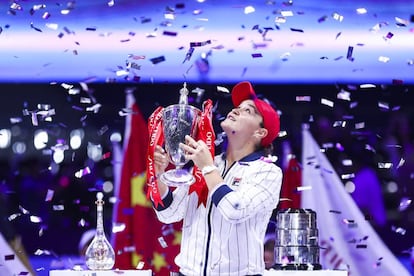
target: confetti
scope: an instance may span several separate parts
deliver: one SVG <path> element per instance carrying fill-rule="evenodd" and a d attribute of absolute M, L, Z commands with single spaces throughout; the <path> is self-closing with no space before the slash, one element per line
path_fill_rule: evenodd
<path fill-rule="evenodd" d="M 385 39 L 383 40 L 388 40 L 392 38 L 394 35 L 393 33 L 389 32 L 383 37 Z"/>
<path fill-rule="evenodd" d="M 248 6 L 244 8 L 244 12 L 245 14 L 249 14 L 255 12 L 255 8 L 252 6 Z"/>
<path fill-rule="evenodd" d="M 343 212 L 336 210 L 329 210 L 329 212 L 337 214 L 341 214 Z"/>
<path fill-rule="evenodd" d="M 311 190 L 312 188 L 312 186 L 299 186 L 301 187 L 297 187 L 296 190 L 298 191 L 302 191 Z"/>
<path fill-rule="evenodd" d="M 35 30 L 39 32 L 43 32 L 42 31 L 41 29 L 34 26 L 33 23 L 34 22 L 31 22 L 30 27 Z"/>
<path fill-rule="evenodd" d="M 311 96 L 296 96 L 296 101 L 299 102 L 310 102 L 311 100 Z"/>
<path fill-rule="evenodd" d="M 45 200 L 47 202 L 52 200 L 54 195 L 54 190 L 48 189 L 47 192 Z"/>
<path fill-rule="evenodd" d="M 379 267 L 380 266 L 383 259 L 383 257 L 379 257 L 381 258 L 378 258 L 376 262 L 373 266 L 375 268 Z"/>
<path fill-rule="evenodd" d="M 406 229 L 405 229 L 401 227 L 392 226 L 391 229 L 392 231 L 396 233 L 401 235 L 405 235 L 406 233 Z"/>
<path fill-rule="evenodd" d="M 42 221 L 41 217 L 35 216 L 31 215 L 33 216 L 30 216 L 30 221 L 34 223 L 38 223 L 42 222 Z"/>
<path fill-rule="evenodd" d="M 348 174 L 341 174 L 341 179 L 345 180 L 350 179 L 351 179 L 355 178 L 355 174 L 354 173 L 350 173 Z"/>
<path fill-rule="evenodd" d="M 205 46 L 209 44 L 211 44 L 211 40 L 205 40 L 207 41 L 195 42 L 190 42 L 190 48 L 196 47 L 200 47 Z"/>
<path fill-rule="evenodd" d="M 355 125 L 355 129 L 361 129 L 365 128 L 365 122 L 359 122 L 361 123 L 356 123 Z"/>
<path fill-rule="evenodd" d="M 64 206 L 65 205 L 53 205 L 52 209 L 55 211 L 63 211 L 65 209 Z"/>
<path fill-rule="evenodd" d="M 334 107 L 334 102 L 327 99 L 322 98 L 321 100 L 321 104 L 331 107 Z"/>
<path fill-rule="evenodd" d="M 353 51 L 354 47 L 353 46 L 349 46 L 348 49 L 347 53 L 346 58 L 351 61 L 354 61 L 354 59 L 352 55 L 353 55 Z"/>
<path fill-rule="evenodd" d="M 89 167 L 85 167 L 85 168 L 80 170 L 75 173 L 75 177 L 78 178 L 82 178 L 82 177 L 91 173 L 91 171 Z"/>
<path fill-rule="evenodd" d="M 151 58 L 150 60 L 153 65 L 154 63 L 154 65 L 162 62 L 165 61 L 165 57 L 163 56 L 158 56 L 160 57 Z"/>
<path fill-rule="evenodd" d="M 50 13 L 46 12 L 42 15 L 43 20 L 44 19 L 47 19 L 51 16 Z"/>
<path fill-rule="evenodd" d="M 280 200 L 281 202 L 286 201 L 294 201 L 292 199 L 288 198 L 282 198 L 284 197 L 280 198 Z"/>
<path fill-rule="evenodd" d="M 404 198 L 401 198 L 398 209 L 400 212 L 404 211 L 411 205 L 412 201 L 411 199 L 407 197 L 402 197 Z"/>
<path fill-rule="evenodd" d="M 385 63 L 388 63 L 390 60 L 390 58 L 385 56 L 379 56 L 378 59 L 378 61 Z"/>
<path fill-rule="evenodd" d="M 342 32 L 338 32 L 335 37 L 335 41 L 336 40 L 341 36 Z"/>
<path fill-rule="evenodd" d="M 10 9 L 13 10 L 17 11 L 21 11 L 23 10 L 22 6 L 17 3 L 13 2 L 10 6 Z"/>
<path fill-rule="evenodd" d="M 280 17 L 276 17 L 274 21 L 276 24 L 281 24 L 286 23 L 286 17 L 282 17 L 278 16 Z"/>
<path fill-rule="evenodd" d="M 163 35 L 168 36 L 177 36 L 177 32 L 165 31 L 163 31 Z"/>
<path fill-rule="evenodd" d="M 354 228 L 358 226 L 356 222 L 354 220 L 344 219 L 343 218 L 342 222 L 347 225 L 348 225 L 349 228 Z"/>
<path fill-rule="evenodd" d="M 190 60 L 194 51 L 194 47 L 190 47 L 186 54 L 185 59 L 184 57 L 183 63 L 185 63 L 185 62 Z"/>
<path fill-rule="evenodd" d="M 333 13 L 332 16 L 333 19 L 338 21 L 341 22 L 343 21 L 344 18 L 345 17 L 337 13 Z"/>
<path fill-rule="evenodd" d="M 380 109 L 384 109 L 389 110 L 390 108 L 389 103 L 383 102 L 378 102 L 378 106 Z"/>
<path fill-rule="evenodd" d="M 388 169 L 392 168 L 393 164 L 389 162 L 378 162 L 378 166 L 376 166 L 380 169 Z"/>
<path fill-rule="evenodd" d="M 141 261 L 137 264 L 136 269 L 140 270 L 144 268 L 145 264 L 143 261 Z"/>
<path fill-rule="evenodd" d="M 376 85 L 374 84 L 361 84 L 360 87 L 362 89 L 372 88 L 376 88 Z"/>
<path fill-rule="evenodd" d="M 337 98 L 343 100 L 350 101 L 351 99 L 350 100 L 351 93 L 347 91 L 343 90 L 342 90 L 337 94 Z"/>
<path fill-rule="evenodd" d="M 4 255 L 4 260 L 7 261 L 14 260 L 15 259 L 15 255 L 13 254 L 9 254 L 11 255 Z"/>
<path fill-rule="evenodd" d="M 230 92 L 226 87 L 218 86 L 217 87 L 217 91 L 219 92 L 230 93 Z"/>
<path fill-rule="evenodd" d="M 164 238 L 165 237 L 160 237 L 159 236 L 158 241 L 160 244 L 162 248 L 164 248 L 168 247 L 168 246 Z"/>
<path fill-rule="evenodd" d="M 11 214 L 8 218 L 9 221 L 12 221 L 18 217 L 22 215 L 19 213 L 14 213 L 16 214 Z"/>
<path fill-rule="evenodd" d="M 328 16 L 323 16 L 318 19 L 318 23 L 320 23 L 325 22 L 328 18 Z"/>
<path fill-rule="evenodd" d="M 356 10 L 357 14 L 366 14 L 367 13 L 367 9 L 365 8 L 357 8 Z"/>
<path fill-rule="evenodd" d="M 284 17 L 289 17 L 294 15 L 293 11 L 287 10 L 283 10 L 285 11 L 281 11 L 280 14 Z"/>
<path fill-rule="evenodd" d="M 126 224 L 124 223 L 120 223 L 114 222 L 112 225 L 112 233 L 116 233 L 123 232 L 126 228 Z"/>
<path fill-rule="evenodd" d="M 92 111 L 94 113 L 98 113 L 100 108 L 102 107 L 102 105 L 98 103 L 90 107 L 88 107 L 87 106 L 86 111 Z"/>

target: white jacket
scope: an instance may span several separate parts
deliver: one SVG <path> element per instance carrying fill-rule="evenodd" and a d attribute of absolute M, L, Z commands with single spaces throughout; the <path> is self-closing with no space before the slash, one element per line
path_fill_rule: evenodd
<path fill-rule="evenodd" d="M 264 249 L 263 243 L 266 230 L 273 210 L 277 207 L 282 181 L 282 170 L 274 164 L 265 160 L 260 153 L 256 152 L 235 163 L 225 171 L 226 161 L 223 154 L 215 157 L 214 161 L 225 181 L 208 194 L 207 207 L 202 204 L 198 207 L 198 195 L 194 192 L 188 195 L 189 187 L 180 187 L 168 192 L 163 198 L 164 207 L 159 206 L 156 211 L 159 220 L 165 223 L 171 223 L 183 220 L 182 238 L 180 254 L 176 258 L 176 263 L 180 268 L 180 272 L 186 276 L 219 275 L 248 275 L 263 274 L 265 269 L 263 253 Z"/>

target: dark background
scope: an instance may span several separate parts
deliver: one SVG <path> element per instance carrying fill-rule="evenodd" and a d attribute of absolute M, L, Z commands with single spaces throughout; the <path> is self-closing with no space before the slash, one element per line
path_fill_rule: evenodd
<path fill-rule="evenodd" d="M 71 95 L 60 84 L 15 83 L 1 85 L 0 102 L 1 117 L 0 128 L 18 129 L 10 142 L 25 142 L 28 150 L 22 154 L 15 154 L 11 146 L 0 150 L 0 158 L 2 173 L 0 180 L 1 186 L 9 201 L 8 214 L 21 214 L 12 221 L 18 233 L 22 235 L 29 254 L 33 254 L 38 249 L 51 250 L 57 254 L 76 254 L 80 236 L 85 230 L 95 227 L 95 194 L 102 186 L 105 181 L 113 181 L 113 160 L 109 158 L 96 162 L 89 159 L 86 153 L 87 143 L 101 144 L 104 153 L 111 153 L 114 145 L 110 140 L 111 133 L 118 132 L 123 136 L 125 118 L 118 113 L 125 107 L 125 91 L 132 89 L 139 107 L 146 118 L 160 105 L 166 106 L 177 102 L 182 83 L 142 84 L 93 83 L 88 85 L 88 91 L 80 90 L 79 94 Z M 346 121 L 346 127 L 335 127 L 336 135 L 330 138 L 332 143 L 341 143 L 346 151 L 339 153 L 334 149 L 327 149 L 327 154 L 339 174 L 348 173 L 350 169 L 340 165 L 344 157 L 357 158 L 362 156 L 352 156 L 354 142 L 361 141 L 370 144 L 376 151 L 371 156 L 371 162 L 387 162 L 389 158 L 383 148 L 383 138 L 388 130 L 390 118 L 397 113 L 402 113 L 413 122 L 413 87 L 404 85 L 385 85 L 362 89 L 357 85 L 326 84 L 316 85 L 293 84 L 289 85 L 253 84 L 258 95 L 269 100 L 280 112 L 282 135 L 274 144 L 278 165 L 283 166 L 285 159 L 283 148 L 288 144 L 299 159 L 301 155 L 301 131 L 303 123 L 309 124 L 317 140 L 325 134 L 318 132 L 315 122 L 322 116 L 332 119 Z M 387 190 L 388 182 L 395 181 L 387 169 L 377 169 L 378 174 L 381 178 L 384 202 L 387 209 L 388 225 L 378 230 L 385 241 L 396 254 L 401 254 L 407 247 L 413 228 L 412 211 L 398 212 L 398 206 L 402 197 L 401 189 L 393 194 Z M 53 162 L 50 152 L 33 148 L 33 132 L 38 129 L 46 129 L 50 136 L 46 150 L 55 145 L 59 139 L 68 142 L 70 129 L 82 128 L 86 132 L 81 149 L 65 151 L 65 159 L 53 173 L 50 169 Z M 220 120 L 231 109 L 230 94 L 217 91 L 217 85 L 231 89 L 234 83 L 214 84 L 187 83 L 189 91 L 200 88 L 205 91 L 200 97 L 190 92 L 189 102 L 198 107 L 208 97 L 215 103 L 214 115 L 214 125 L 218 134 Z M 39 126 L 33 126 L 30 116 L 23 115 L 23 109 L 36 110 L 38 104 L 49 104 L 56 112 L 51 122 L 39 120 Z M 85 109 L 91 104 L 80 104 L 80 97 L 88 97 L 102 105 L 96 114 Z M 112 204 L 105 204 L 106 226 L 110 232 Z M 81 178 L 74 177 L 75 172 L 86 166 L 91 169 L 91 174 Z M 337 94 L 347 90 L 350 94 L 350 100 L 339 99 Z M 45 201 L 48 190 L 54 190 L 53 200 Z M 395 232 L 397 225 L 407 230 L 406 234 L 402 235 Z M 30 215 L 42 217 L 42 223 L 30 221 Z M 321 103 L 322 98 L 334 102 L 334 108 Z M 296 97 L 311 96 L 311 101 L 299 101 Z M 22 118 L 21 123 L 11 123 L 9 118 Z M 366 123 L 364 129 L 356 129 L 355 125 L 362 122 Z M 105 194 L 107 202 L 113 195 L 113 191 Z M 385 103 L 390 107 L 382 108 L 378 103 Z M 63 210 L 56 210 L 56 206 L 64 206 Z M 80 88 L 80 84 L 73 85 Z"/>

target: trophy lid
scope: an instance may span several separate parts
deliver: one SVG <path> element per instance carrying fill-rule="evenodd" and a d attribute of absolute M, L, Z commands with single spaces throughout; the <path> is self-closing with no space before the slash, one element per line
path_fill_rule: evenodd
<path fill-rule="evenodd" d="M 181 88 L 179 92 L 180 92 L 179 104 L 183 104 L 187 105 L 188 103 L 188 96 L 189 92 L 186 86 L 186 82 L 184 82 L 183 87 L 184 88 Z"/>

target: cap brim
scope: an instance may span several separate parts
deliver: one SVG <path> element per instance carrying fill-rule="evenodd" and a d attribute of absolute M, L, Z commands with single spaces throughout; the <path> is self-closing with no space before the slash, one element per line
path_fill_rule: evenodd
<path fill-rule="evenodd" d="M 246 81 L 237 84 L 233 87 L 231 95 L 232 97 L 232 101 L 234 106 L 239 106 L 242 101 L 249 99 L 255 100 L 257 97 L 253 88 L 250 82 Z"/>

